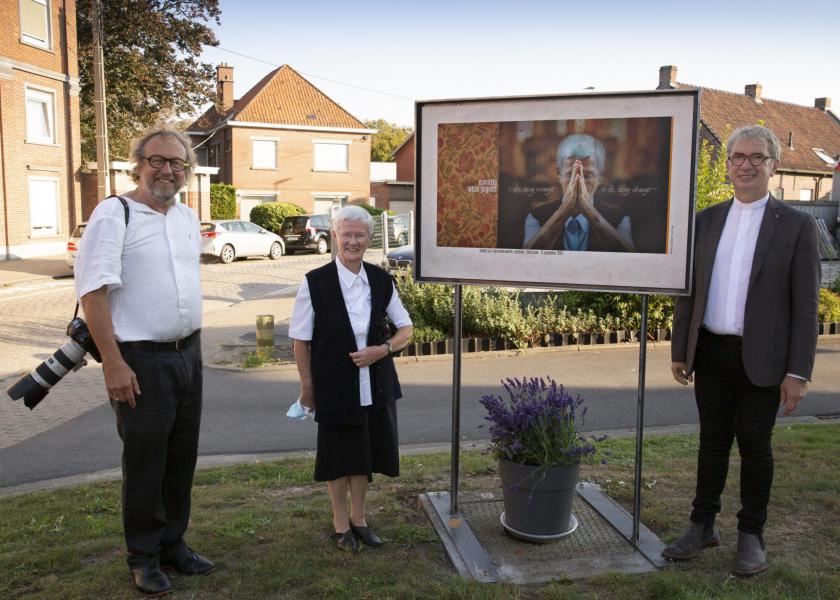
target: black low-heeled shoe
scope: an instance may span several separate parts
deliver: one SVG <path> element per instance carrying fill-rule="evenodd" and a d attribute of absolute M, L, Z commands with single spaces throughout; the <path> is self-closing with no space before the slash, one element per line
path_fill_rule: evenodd
<path fill-rule="evenodd" d="M 359 546 L 353 534 L 352 528 L 342 533 L 337 532 L 333 534 L 337 543 L 337 547 L 341 550 L 355 553 L 359 551 Z"/>
<path fill-rule="evenodd" d="M 367 526 L 356 526 L 351 523 L 350 525 L 351 531 L 367 545 L 373 547 L 381 546 L 383 542 L 380 537 Z"/>

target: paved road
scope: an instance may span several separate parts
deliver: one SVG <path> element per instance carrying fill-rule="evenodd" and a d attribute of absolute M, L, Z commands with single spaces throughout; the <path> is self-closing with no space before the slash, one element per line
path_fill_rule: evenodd
<path fill-rule="evenodd" d="M 586 399 L 589 406 L 585 430 L 598 431 L 635 427 L 635 414 L 638 356 L 636 349 L 622 348 L 573 352 L 538 352 L 519 355 L 465 356 L 462 371 L 462 439 L 467 442 L 486 439 L 482 409 L 477 401 L 484 393 L 496 393 L 500 376 L 537 376 L 550 374 Z M 289 421 L 283 414 L 297 394 L 296 373 L 291 367 L 282 370 L 242 373 L 211 371 L 205 372 L 205 406 L 200 451 L 202 455 L 266 453 L 315 449 L 315 427 L 311 421 Z M 110 407 L 101 405 L 50 430 L 0 450 L 0 488 L 53 478 L 119 467 L 119 444 Z M 452 360 L 434 358 L 418 361 L 402 358 L 398 367 L 405 397 L 399 403 L 401 444 L 449 443 L 450 437 Z M 697 418 L 691 389 L 679 386 L 670 379 L 668 346 L 649 348 L 647 373 L 646 426 L 693 424 Z M 840 370 L 840 340 L 820 342 L 813 386 L 798 415 L 840 414 L 838 374 Z"/>

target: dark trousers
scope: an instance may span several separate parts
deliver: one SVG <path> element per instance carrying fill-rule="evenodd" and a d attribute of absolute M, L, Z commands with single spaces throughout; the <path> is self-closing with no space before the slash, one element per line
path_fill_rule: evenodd
<path fill-rule="evenodd" d="M 131 568 L 157 561 L 161 551 L 176 552 L 184 546 L 183 536 L 189 523 L 192 484 L 197 455 L 202 404 L 202 368 L 200 339 L 198 335 L 188 347 L 180 351 L 121 345 L 122 356 L 136 374 L 141 391 L 132 410 L 127 403 L 111 402 L 116 413 L 117 429 L 123 443 L 122 467 L 123 473 L 122 501 L 124 533 L 129 555 L 127 562 Z"/>
<path fill-rule="evenodd" d="M 740 487 L 741 509 L 738 513 L 738 530 L 747 533 L 762 533 L 767 517 L 767 509 L 773 477 L 772 432 L 779 406 L 780 386 L 760 387 L 750 383 L 743 366 L 740 338 L 733 336 L 719 336 L 702 329 L 695 361 L 695 393 L 700 421 L 700 444 L 698 456 L 697 484 L 691 520 L 697 523 L 711 524 L 721 509 L 721 495 L 726 481 L 732 444 L 736 439 L 741 457 Z"/>

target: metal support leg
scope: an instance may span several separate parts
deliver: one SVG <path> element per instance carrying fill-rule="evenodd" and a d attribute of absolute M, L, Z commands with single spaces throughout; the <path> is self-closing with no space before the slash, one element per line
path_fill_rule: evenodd
<path fill-rule="evenodd" d="M 456 284 L 454 291 L 454 336 L 455 344 L 453 356 L 452 420 L 451 455 L 451 479 L 450 502 L 450 515 L 458 514 L 459 471 L 460 447 L 460 399 L 461 377 L 462 301 L 462 288 L 461 284 Z"/>
<path fill-rule="evenodd" d="M 648 294 L 641 294 L 641 314 L 639 364 L 636 433 L 635 468 L 634 487 L 632 543 L 638 548 L 640 525 L 641 481 L 642 475 L 642 464 L 645 378 L 646 362 L 646 343 L 648 323 Z"/>

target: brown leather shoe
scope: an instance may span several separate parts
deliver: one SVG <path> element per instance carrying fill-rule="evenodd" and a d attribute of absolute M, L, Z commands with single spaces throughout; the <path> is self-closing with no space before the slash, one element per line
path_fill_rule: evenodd
<path fill-rule="evenodd" d="M 762 572 L 768 569 L 769 565 L 766 553 L 766 548 L 761 535 L 742 532 L 739 532 L 737 548 L 736 562 L 733 570 L 733 574 L 739 577 L 749 577 Z"/>
<path fill-rule="evenodd" d="M 157 597 L 162 596 L 171 592 L 171 584 L 169 579 L 156 563 L 152 563 L 139 567 L 131 568 L 131 573 L 133 581 L 138 590 L 150 597 Z"/>
<path fill-rule="evenodd" d="M 337 543 L 337 547 L 341 550 L 355 553 L 359 551 L 359 546 L 353 534 L 352 528 L 342 533 L 337 532 L 333 534 Z"/>
<path fill-rule="evenodd" d="M 675 561 L 683 561 L 695 558 L 704 547 L 717 546 L 720 544 L 720 535 L 718 530 L 714 524 L 706 525 L 692 522 L 686 532 L 679 538 L 663 549 L 662 556 L 667 559 Z"/>
<path fill-rule="evenodd" d="M 380 537 L 367 526 L 356 526 L 350 523 L 351 530 L 355 536 L 359 538 L 367 545 L 373 547 L 381 546 L 383 542 Z"/>

